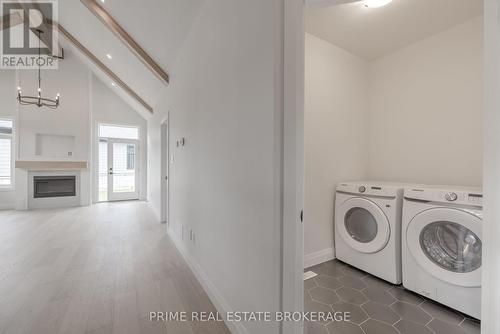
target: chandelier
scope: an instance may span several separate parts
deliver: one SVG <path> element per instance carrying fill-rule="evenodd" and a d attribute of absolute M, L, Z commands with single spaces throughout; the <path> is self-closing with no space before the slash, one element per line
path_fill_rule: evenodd
<path fill-rule="evenodd" d="M 51 109 L 55 109 L 59 106 L 60 98 L 59 92 L 54 100 L 45 98 L 42 97 L 41 78 L 41 55 L 40 38 L 40 34 L 43 33 L 41 30 L 37 30 L 38 38 L 38 61 L 37 59 L 38 67 L 38 91 L 37 96 L 23 96 L 22 94 L 21 87 L 18 87 L 17 95 L 17 99 L 20 105 L 35 105 L 38 107 L 47 107 Z"/>

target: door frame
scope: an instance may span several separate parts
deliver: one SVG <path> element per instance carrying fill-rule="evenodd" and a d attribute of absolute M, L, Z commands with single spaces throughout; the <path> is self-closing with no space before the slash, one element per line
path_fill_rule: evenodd
<path fill-rule="evenodd" d="M 500 0 L 484 0 L 484 35 L 485 65 L 484 69 L 485 81 L 484 141 L 483 188 L 484 199 L 483 204 L 483 243 L 482 263 L 481 330 L 482 334 L 500 333 L 500 321 L 497 320 L 500 313 L 500 287 L 497 283 L 500 279 L 500 264 L 498 260 L 500 232 L 500 225 L 487 222 L 497 222 L 500 218 L 500 207 L 498 203 L 500 199 L 500 115 L 500 56 Z"/>
<path fill-rule="evenodd" d="M 284 5 L 284 30 L 283 39 L 284 65 L 283 82 L 284 96 L 283 187 L 283 231 L 282 258 L 283 264 L 282 307 L 284 311 L 292 309 L 299 311 L 303 310 L 303 286 L 302 267 L 299 271 L 299 262 L 303 262 L 303 229 L 298 227 L 296 215 L 303 202 L 303 172 L 303 161 L 304 73 L 304 5 L 310 4 L 339 3 L 349 2 L 346 0 L 285 0 Z M 500 220 L 500 208 L 497 204 L 500 200 L 500 112 L 500 39 L 500 0 L 484 0 L 485 81 L 484 148 L 483 187 L 484 199 L 483 212 L 485 222 Z M 497 318 L 500 313 L 500 287 L 497 283 L 500 279 L 500 264 L 497 260 L 497 255 L 500 251 L 500 224 L 487 224 L 483 225 L 482 303 L 481 330 L 483 334 L 500 333 L 500 323 Z M 282 333 L 303 334 L 303 324 L 298 322 L 282 324 Z"/>
<path fill-rule="evenodd" d="M 304 171 L 304 79 L 305 32 L 304 27 L 304 0 L 285 0 L 282 2 L 283 8 L 283 71 L 282 75 L 283 99 L 283 114 L 282 155 L 283 163 L 282 178 L 282 276 L 281 307 L 283 312 L 303 312 L 304 308 L 303 289 L 304 249 L 303 241 Z M 281 323 L 281 332 L 288 334 L 303 334 L 304 326 L 302 322 L 289 322 Z"/>

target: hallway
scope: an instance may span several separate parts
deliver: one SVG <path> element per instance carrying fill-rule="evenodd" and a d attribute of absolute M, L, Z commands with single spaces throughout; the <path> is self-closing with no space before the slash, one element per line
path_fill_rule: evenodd
<path fill-rule="evenodd" d="M 31 211 L 0 211 L 0 334 L 29 333 L 46 334 L 63 333 L 90 333 L 94 334 L 117 333 L 123 334 L 152 333 L 207 333 L 220 334 L 229 333 L 224 323 L 204 322 L 195 323 L 183 322 L 149 322 L 150 312 L 216 312 L 214 307 L 166 233 L 166 226 L 158 223 L 148 205 L 143 202 L 122 202 L 118 203 L 104 203 L 86 207 L 66 209 Z"/>

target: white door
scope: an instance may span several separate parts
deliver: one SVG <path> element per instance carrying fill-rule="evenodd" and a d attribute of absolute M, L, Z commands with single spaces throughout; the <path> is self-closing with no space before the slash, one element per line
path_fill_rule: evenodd
<path fill-rule="evenodd" d="M 380 251 L 387 245 L 390 235 L 390 226 L 387 217 L 377 204 L 367 199 L 355 197 L 347 200 L 341 204 L 337 210 L 336 216 L 336 229 L 342 239 L 356 251 L 364 253 L 374 253 Z"/>
<path fill-rule="evenodd" d="M 422 268 L 440 280 L 460 286 L 473 287 L 480 287 L 481 281 L 482 244 L 481 218 L 471 212 L 450 208 L 437 208 L 424 211 L 413 218 L 409 224 L 406 233 L 406 239 L 409 251 Z"/>
<path fill-rule="evenodd" d="M 99 139 L 99 201 L 111 201 L 134 200 L 139 199 L 138 182 L 138 141 L 118 139 Z"/>
<path fill-rule="evenodd" d="M 162 193 L 161 197 L 162 207 L 162 221 L 167 223 L 168 227 L 169 205 L 169 166 L 170 162 L 169 151 L 169 125 L 168 121 L 163 122 L 161 128 L 161 135 L 162 139 L 161 146 L 161 166 L 162 170 L 161 177 Z"/>

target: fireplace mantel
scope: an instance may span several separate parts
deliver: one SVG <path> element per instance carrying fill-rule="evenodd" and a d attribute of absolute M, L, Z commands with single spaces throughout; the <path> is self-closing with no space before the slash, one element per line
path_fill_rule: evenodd
<path fill-rule="evenodd" d="M 43 161 L 39 160 L 37 161 L 17 160 L 15 163 L 15 167 L 20 169 L 29 170 L 84 170 L 88 169 L 88 161 Z"/>

